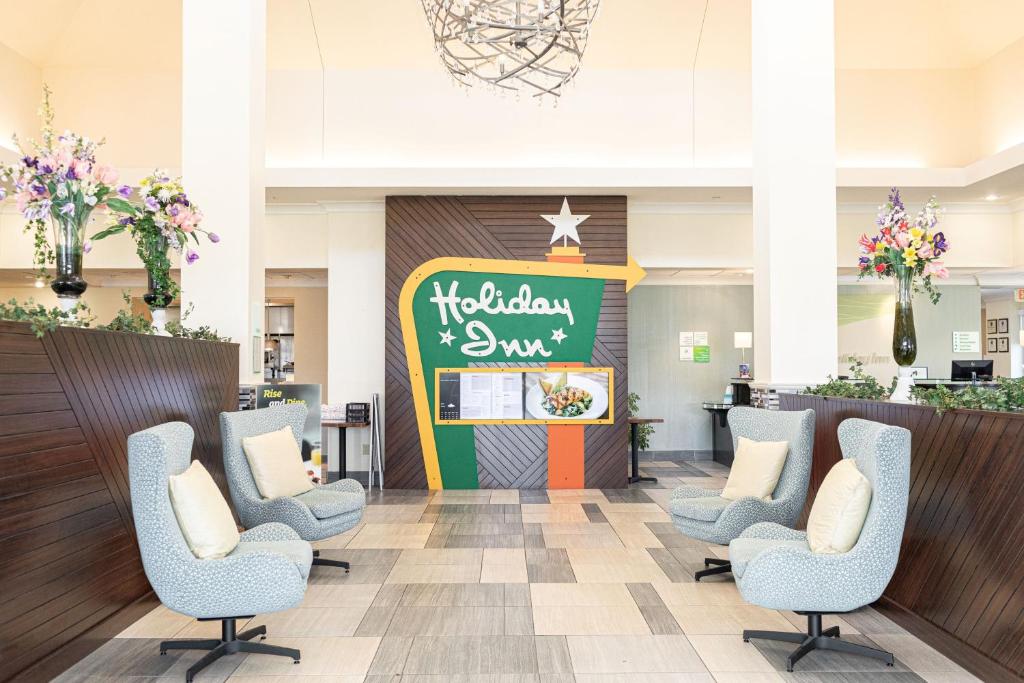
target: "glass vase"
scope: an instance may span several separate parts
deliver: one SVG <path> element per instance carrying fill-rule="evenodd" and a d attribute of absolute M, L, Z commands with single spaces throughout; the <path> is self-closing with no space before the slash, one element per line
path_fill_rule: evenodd
<path fill-rule="evenodd" d="M 147 268 L 148 291 L 142 298 L 152 311 L 164 309 L 173 301 L 173 296 L 163 284 L 169 277 L 169 273 L 162 273 L 163 277 L 159 278 L 154 277 L 154 271 Z M 168 244 L 166 238 L 161 238 L 156 241 L 153 253 L 161 256 L 159 263 L 166 263 Z"/>
<path fill-rule="evenodd" d="M 87 288 L 87 284 L 82 275 L 83 251 L 83 233 L 84 223 L 71 216 L 60 215 L 51 217 L 54 234 L 54 249 L 56 265 L 56 275 L 51 282 L 51 288 L 57 295 L 62 308 L 68 309 L 74 306 Z"/>
<path fill-rule="evenodd" d="M 914 269 L 903 265 L 894 266 L 895 304 L 892 350 L 894 359 L 899 366 L 904 367 L 911 366 L 916 358 L 917 350 L 917 344 L 913 313 L 913 285 Z"/>

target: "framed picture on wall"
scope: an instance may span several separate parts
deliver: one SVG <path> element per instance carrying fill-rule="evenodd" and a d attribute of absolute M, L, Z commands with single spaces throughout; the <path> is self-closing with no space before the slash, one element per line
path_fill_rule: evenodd
<path fill-rule="evenodd" d="M 997 319 L 987 319 L 987 334 L 997 334 Z"/>
<path fill-rule="evenodd" d="M 998 352 L 1009 352 L 1009 337 L 998 337 Z"/>
<path fill-rule="evenodd" d="M 997 339 L 994 337 L 987 337 L 987 350 L 989 353 L 993 353 L 997 352 Z M 989 322 L 994 322 L 993 320 Z"/>
<path fill-rule="evenodd" d="M 1008 318 L 999 318 L 997 324 L 997 334 L 1008 334 L 1009 330 L 1009 322 Z"/>

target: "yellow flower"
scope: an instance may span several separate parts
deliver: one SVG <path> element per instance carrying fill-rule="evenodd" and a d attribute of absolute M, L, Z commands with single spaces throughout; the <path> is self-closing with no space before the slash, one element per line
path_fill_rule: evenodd
<path fill-rule="evenodd" d="M 912 246 L 905 248 L 903 254 L 903 260 L 906 266 L 912 267 L 916 264 L 917 260 L 917 256 L 916 249 Z"/>
<path fill-rule="evenodd" d="M 913 240 L 920 240 L 924 234 L 924 231 L 919 228 L 915 227 L 910 229 L 910 234 Z"/>

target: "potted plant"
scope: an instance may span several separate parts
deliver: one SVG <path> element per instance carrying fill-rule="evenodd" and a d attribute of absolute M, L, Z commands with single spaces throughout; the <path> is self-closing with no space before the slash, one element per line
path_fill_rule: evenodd
<path fill-rule="evenodd" d="M 905 402 L 910 400 L 910 389 L 913 383 L 910 368 L 916 358 L 917 344 L 913 316 L 913 293 L 923 289 L 929 296 L 932 303 L 937 303 L 941 295 L 932 284 L 932 276 L 945 280 L 950 273 L 940 260 L 949 247 L 943 232 L 935 230 L 941 209 L 933 196 L 913 219 L 907 214 L 898 189 L 892 188 L 886 204 L 881 206 L 876 223 L 879 228 L 878 234 L 869 238 L 865 233 L 860 237 L 859 277 L 892 278 L 895 286 L 895 305 L 892 349 L 894 358 L 899 367 L 899 381 L 889 400 Z"/>
<path fill-rule="evenodd" d="M 41 277 L 50 278 L 47 268 L 48 264 L 55 264 L 56 276 L 51 279 L 51 288 L 57 295 L 62 309 L 67 312 L 74 308 L 88 286 L 82 275 L 83 254 L 89 250 L 84 233 L 94 210 L 112 198 L 130 193 L 130 188 L 124 185 L 115 187 L 119 176 L 115 169 L 97 162 L 96 151 L 103 141 L 97 142 L 68 131 L 57 136 L 53 128 L 54 115 L 50 102 L 51 90 L 44 85 L 40 113 L 42 120 L 42 142 L 29 141 L 25 146 L 15 136 L 14 141 L 22 155 L 18 162 L 9 166 L 0 166 L 0 183 L 12 186 L 18 210 L 27 221 L 25 230 L 33 233 L 35 246 L 34 263 Z M 0 185 L 0 201 L 6 197 L 7 190 Z M 52 242 L 47 230 L 47 220 L 52 228 Z"/>
<path fill-rule="evenodd" d="M 170 248 L 182 255 L 186 264 L 191 266 L 200 256 L 189 244 L 190 238 L 195 245 L 199 244 L 198 234 L 204 234 L 213 244 L 220 241 L 219 235 L 198 227 L 204 216 L 197 206 L 189 200 L 179 178 L 171 179 L 166 171 L 158 171 L 140 181 L 138 205 L 120 197 L 107 202 L 108 208 L 116 223 L 94 235 L 91 239 L 98 241 L 127 230 L 135 242 L 138 255 L 145 265 L 148 278 L 148 291 L 143 297 L 153 316 L 153 323 L 159 334 L 166 333 L 166 308 L 180 294 L 180 288 L 171 276 Z"/>

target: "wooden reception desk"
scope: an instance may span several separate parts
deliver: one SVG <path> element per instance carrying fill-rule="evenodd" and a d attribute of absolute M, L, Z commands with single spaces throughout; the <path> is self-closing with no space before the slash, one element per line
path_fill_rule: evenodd
<path fill-rule="evenodd" d="M 804 519 L 819 485 L 832 465 L 841 458 L 836 432 L 839 423 L 853 416 L 908 428 L 912 433 L 912 458 L 908 517 L 898 567 L 878 606 L 897 622 L 988 682 L 1024 680 L 1024 414 L 958 410 L 939 414 L 931 407 L 780 393 L 780 407 L 785 410 L 815 409 L 816 423 L 811 489 Z"/>
<path fill-rule="evenodd" d="M 48 680 L 112 636 L 157 604 L 141 566 L 131 512 L 126 447 L 128 434 L 168 421 L 187 421 L 197 432 L 193 451 L 225 491 L 218 419 L 220 411 L 237 410 L 238 345 L 92 330 L 61 328 L 37 340 L 27 324 L 0 322 L 0 594 L 0 680 Z"/>

